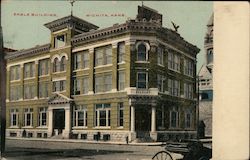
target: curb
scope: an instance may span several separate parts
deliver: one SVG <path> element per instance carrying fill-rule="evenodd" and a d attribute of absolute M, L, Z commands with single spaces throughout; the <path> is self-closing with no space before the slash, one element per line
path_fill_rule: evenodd
<path fill-rule="evenodd" d="M 78 143 L 95 144 L 105 144 L 109 145 L 107 144 L 120 145 L 124 145 L 141 146 L 160 146 L 166 144 L 163 142 L 156 142 L 152 143 L 154 142 L 146 143 L 138 143 L 134 142 L 126 144 L 128 143 L 124 142 L 113 142 L 97 141 L 91 141 L 81 140 L 65 139 L 53 139 L 37 138 L 22 138 L 10 137 L 5 138 L 8 140 L 17 140 L 34 141 L 39 141 L 56 142 L 63 142 L 74 143 Z"/>

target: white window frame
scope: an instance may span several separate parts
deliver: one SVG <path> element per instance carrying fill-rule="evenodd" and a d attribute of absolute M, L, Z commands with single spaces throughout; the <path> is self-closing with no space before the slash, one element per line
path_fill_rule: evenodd
<path fill-rule="evenodd" d="M 125 75 L 125 71 L 118 71 L 118 91 L 122 91 L 125 90 L 125 78 L 126 80 Z"/>
<path fill-rule="evenodd" d="M 13 127 L 17 127 L 18 125 L 19 114 L 18 113 L 18 109 L 11 109 L 10 112 L 10 118 L 11 118 L 10 122 L 10 126 Z M 16 117 L 16 121 L 15 119 L 16 123 L 14 126 L 14 124 L 14 114 Z"/>
<path fill-rule="evenodd" d="M 86 128 L 87 126 L 87 106 L 85 105 L 81 105 L 77 106 L 74 106 L 74 113 L 73 115 L 74 127 L 82 127 Z M 79 114 L 77 113 L 81 113 L 79 112 L 83 113 L 84 117 L 83 118 L 83 125 L 79 125 L 78 119 L 79 121 Z"/>
<path fill-rule="evenodd" d="M 24 87 L 24 97 L 22 98 L 27 99 L 34 99 L 36 95 L 35 94 L 35 85 L 33 84 L 25 84 Z"/>
<path fill-rule="evenodd" d="M 73 64 L 73 70 L 77 70 L 81 69 L 81 58 L 82 60 L 81 56 L 82 56 L 80 52 L 76 53 L 73 55 L 73 61 L 74 59 Z"/>
<path fill-rule="evenodd" d="M 17 66 L 11 66 L 10 69 L 10 81 L 13 81 L 20 80 L 20 75 L 21 69 L 20 65 L 15 65 Z"/>
<path fill-rule="evenodd" d="M 51 90 L 55 93 L 56 92 L 62 92 L 66 91 L 66 80 L 56 80 L 58 81 L 53 81 L 52 86 L 53 90 Z M 59 90 L 57 90 L 57 87 L 59 87 Z M 65 84 L 64 86 L 62 85 Z M 59 82 L 59 86 L 58 84 Z"/>
<path fill-rule="evenodd" d="M 33 108 L 25 108 L 24 111 L 24 126 L 27 127 L 32 127 L 33 125 Z M 28 115 L 30 115 L 30 119 L 29 122 L 30 120 L 30 125 L 26 124 L 28 123 Z"/>
<path fill-rule="evenodd" d="M 82 94 L 88 94 L 89 90 L 89 77 L 83 77 L 82 80 Z M 88 84 L 84 84 L 86 79 L 87 83 Z"/>
<path fill-rule="evenodd" d="M 179 72 L 180 72 L 180 56 L 175 53 L 171 52 L 168 52 L 168 69 L 173 70 Z"/>
<path fill-rule="evenodd" d="M 160 92 L 164 92 L 164 85 L 165 77 L 163 75 L 159 74 L 157 74 L 157 83 L 158 91 Z"/>
<path fill-rule="evenodd" d="M 117 123 L 118 121 L 118 126 L 119 128 L 123 128 L 124 126 L 124 103 L 123 102 L 119 102 L 117 108 L 118 106 L 117 111 L 118 111 L 117 115 L 118 113 L 118 118 Z M 120 112 L 121 114 L 121 110 L 123 114 L 121 118 L 121 116 Z M 121 119 L 122 121 L 122 126 L 121 123 Z"/>
<path fill-rule="evenodd" d="M 54 48 L 61 48 L 65 46 L 66 46 L 66 34 L 62 34 L 60 35 L 56 35 L 54 38 Z M 63 44 L 59 45 L 58 46 L 58 41 L 57 37 L 60 37 L 58 36 L 63 36 L 64 38 Z"/>
<path fill-rule="evenodd" d="M 35 77 L 35 69 L 36 71 L 35 66 L 35 62 L 28 62 L 30 63 L 25 63 L 24 66 L 23 70 L 24 68 L 24 79 L 26 79 Z"/>
<path fill-rule="evenodd" d="M 74 77 L 73 80 L 73 95 L 80 95 L 81 93 L 81 79 L 76 77 Z M 79 94 L 76 93 L 77 91 L 78 93 Z"/>
<path fill-rule="evenodd" d="M 169 95 L 176 96 L 176 97 L 180 96 L 180 81 L 178 80 L 168 79 L 168 87 Z"/>
<path fill-rule="evenodd" d="M 143 42 L 139 42 L 136 44 L 137 54 L 137 60 L 136 58 L 137 62 L 147 62 L 148 60 L 148 52 L 150 47 L 149 47 L 148 43 Z M 145 60 L 143 59 L 144 60 L 140 59 L 139 58 L 139 47 L 140 45 L 144 45 L 145 47 Z"/>
<path fill-rule="evenodd" d="M 118 52 L 118 63 L 122 63 L 125 62 L 125 50 L 126 52 L 125 47 L 125 42 L 121 42 L 119 43 L 118 44 L 117 50 Z"/>
<path fill-rule="evenodd" d="M 148 89 L 148 72 L 137 72 L 137 79 L 136 84 L 136 88 L 141 89 Z M 139 88 L 139 87 L 138 83 L 142 83 L 144 82 L 139 82 L 139 74 L 146 74 L 146 79 L 145 84 L 146 82 L 146 87 L 144 88 Z"/>
<path fill-rule="evenodd" d="M 96 127 L 101 128 L 110 128 L 111 124 L 111 104 L 97 104 L 95 106 L 95 110 L 96 114 L 94 115 L 96 115 L 95 119 L 96 125 L 95 123 Z M 106 120 L 106 126 L 100 126 L 100 112 L 103 111 L 104 111 L 106 115 L 105 122 Z M 99 105 L 102 107 L 98 108 L 97 108 L 97 105 Z M 109 107 L 105 107 L 105 105 L 109 105 Z M 110 124 L 109 122 L 110 120 Z"/>
<path fill-rule="evenodd" d="M 82 68 L 84 69 L 89 68 L 89 61 L 90 59 L 88 51 L 84 51 L 82 54 Z"/>
<path fill-rule="evenodd" d="M 39 123 L 38 124 L 39 127 L 43 127 L 47 126 L 47 112 L 48 114 L 47 109 L 49 108 L 45 107 L 41 107 L 43 108 L 39 108 L 38 118 L 39 122 L 38 120 Z M 43 119 L 44 121 L 43 117 L 43 115 L 44 113 L 46 118 L 45 121 L 45 125 L 43 125 Z"/>
<path fill-rule="evenodd" d="M 159 48 L 158 46 L 157 53 L 157 64 L 161 66 L 164 66 L 164 48 L 160 46 Z"/>

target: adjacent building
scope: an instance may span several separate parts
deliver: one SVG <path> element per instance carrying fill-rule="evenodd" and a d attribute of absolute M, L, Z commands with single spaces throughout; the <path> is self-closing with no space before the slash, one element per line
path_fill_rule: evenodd
<path fill-rule="evenodd" d="M 209 20 L 207 26 L 207 32 L 205 36 L 204 46 L 205 50 L 205 62 L 201 68 L 198 74 L 199 78 L 199 118 L 202 122 L 200 123 L 204 123 L 203 126 L 205 123 L 205 136 L 211 136 L 212 134 L 212 110 L 213 90 L 213 73 L 212 75 L 213 69 L 213 15 L 212 15 Z"/>
<path fill-rule="evenodd" d="M 6 55 L 7 65 L 7 114 L 7 136 L 12 137 L 63 138 L 70 138 L 86 140 L 105 140 L 118 141 L 151 140 L 156 141 L 177 140 L 181 138 L 196 138 L 197 130 L 198 114 L 196 88 L 196 56 L 200 50 L 195 46 L 184 40 L 177 32 L 162 26 L 162 15 L 155 10 L 144 6 L 138 6 L 137 18 L 128 20 L 121 24 L 115 24 L 107 28 L 99 29 L 96 25 L 72 15 L 57 19 L 44 25 L 51 31 L 50 43 L 14 52 Z"/>

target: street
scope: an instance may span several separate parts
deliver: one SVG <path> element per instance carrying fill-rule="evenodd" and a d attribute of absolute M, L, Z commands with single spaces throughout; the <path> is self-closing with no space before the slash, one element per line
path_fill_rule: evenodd
<path fill-rule="evenodd" d="M 49 141 L 41 141 L 14 139 L 8 139 L 6 142 L 6 151 L 4 157 L 8 160 L 53 160 L 80 160 L 84 159 L 89 160 L 150 160 L 153 156 L 153 155 L 159 151 L 164 150 L 164 146 L 146 146 L 130 145 L 122 144 L 124 145 L 112 144 L 105 144 L 83 143 L 76 143 L 60 141 L 55 142 Z"/>

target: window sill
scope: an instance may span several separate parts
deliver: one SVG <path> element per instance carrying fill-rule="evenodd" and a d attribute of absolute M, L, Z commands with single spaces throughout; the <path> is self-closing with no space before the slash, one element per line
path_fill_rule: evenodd
<path fill-rule="evenodd" d="M 126 64 L 125 63 L 125 61 L 121 61 L 123 62 L 119 62 L 118 65 Z"/>
<path fill-rule="evenodd" d="M 135 63 L 148 63 L 149 64 L 151 62 L 147 61 L 135 61 Z"/>
<path fill-rule="evenodd" d="M 51 92 L 55 94 L 58 93 L 63 93 L 67 91 L 65 90 L 61 90 L 63 91 L 57 91 Z"/>
<path fill-rule="evenodd" d="M 55 74 L 66 73 L 66 69 L 65 71 L 60 71 L 54 72 L 51 74 Z"/>
<path fill-rule="evenodd" d="M 94 129 L 111 129 L 111 127 L 109 126 L 103 127 L 105 126 L 96 126 L 98 127 L 94 127 Z"/>
<path fill-rule="evenodd" d="M 17 80 L 11 80 L 10 83 L 19 82 L 21 80 L 19 79 Z"/>
<path fill-rule="evenodd" d="M 31 80 L 36 78 L 34 77 L 27 77 L 29 78 L 24 78 L 24 80 Z"/>
<path fill-rule="evenodd" d="M 107 64 L 105 65 L 100 65 L 93 68 L 95 69 L 102 68 L 105 67 L 109 67 L 113 65 L 111 64 Z"/>
<path fill-rule="evenodd" d="M 47 75 L 39 75 L 39 78 L 48 77 L 49 77 L 49 74 L 45 74 Z"/>
<path fill-rule="evenodd" d="M 118 129 L 124 129 L 124 127 L 122 126 L 118 127 L 116 128 Z"/>
<path fill-rule="evenodd" d="M 17 126 L 10 126 L 9 129 L 19 129 L 19 127 Z"/>
<path fill-rule="evenodd" d="M 22 129 L 31 129 L 35 127 L 32 126 L 26 126 L 22 127 Z"/>
<path fill-rule="evenodd" d="M 194 76 L 190 75 L 184 73 L 184 75 L 189 77 L 194 78 Z"/>
<path fill-rule="evenodd" d="M 180 71 L 170 68 L 167 69 L 173 71 L 175 72 L 180 73 L 182 73 Z"/>
<path fill-rule="evenodd" d="M 72 127 L 72 129 L 87 129 L 89 127 L 85 126 L 76 126 Z"/>
<path fill-rule="evenodd" d="M 73 72 L 77 72 L 82 71 L 89 70 L 89 68 L 84 68 L 82 69 L 83 68 L 79 69 L 73 70 Z"/>
<path fill-rule="evenodd" d="M 39 129 L 47 129 L 49 127 L 45 126 L 39 126 L 35 128 Z"/>
<path fill-rule="evenodd" d="M 160 63 L 156 64 L 161 67 L 166 67 L 162 64 L 158 64 Z"/>

